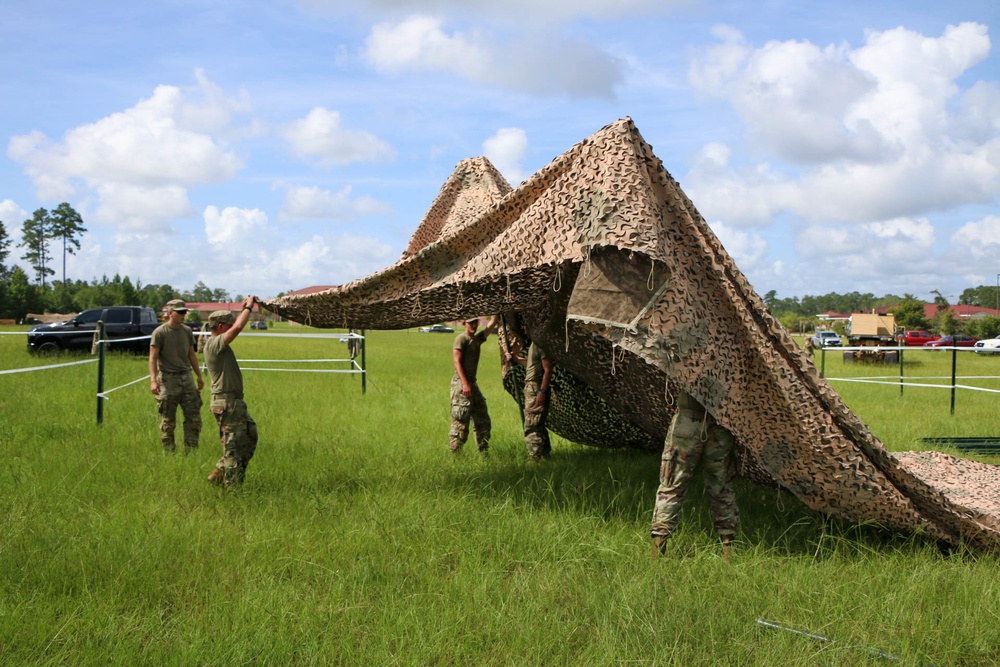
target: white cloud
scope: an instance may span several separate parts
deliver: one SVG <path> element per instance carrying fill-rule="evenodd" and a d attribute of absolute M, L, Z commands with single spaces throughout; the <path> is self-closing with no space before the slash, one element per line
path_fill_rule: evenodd
<path fill-rule="evenodd" d="M 389 204 L 368 196 L 350 198 L 352 190 L 351 186 L 346 186 L 338 192 L 334 192 L 314 186 L 287 187 L 282 207 L 278 215 L 279 220 L 299 220 L 303 219 L 336 220 L 341 221 L 369 215 L 387 215 L 392 212 Z"/>
<path fill-rule="evenodd" d="M 854 50 L 843 45 L 821 48 L 804 41 L 771 42 L 753 51 L 733 29 L 721 29 L 716 33 L 721 43 L 693 59 L 689 81 L 701 91 L 716 93 L 729 100 L 745 124 L 746 136 L 767 156 L 751 166 L 729 164 L 728 148 L 707 147 L 696 158 L 689 183 L 705 213 L 734 224 L 765 224 L 783 211 L 816 222 L 869 222 L 993 201 L 1000 189 L 1000 92 L 993 82 L 975 85 L 963 96 L 955 80 L 988 55 L 990 45 L 985 26 L 969 23 L 948 27 L 940 37 L 926 37 L 902 28 L 868 34 L 864 45 Z"/>
<path fill-rule="evenodd" d="M 1000 216 L 990 215 L 980 220 L 964 224 L 952 235 L 951 240 L 954 252 L 958 255 L 967 257 L 974 261 L 987 260 L 991 266 L 985 268 L 987 273 L 1000 269 L 1000 223 Z"/>
<path fill-rule="evenodd" d="M 621 81 L 623 64 L 605 51 L 584 40 L 557 38 L 543 32 L 523 33 L 497 44 L 493 35 L 479 31 L 446 33 L 441 18 L 417 15 L 395 23 L 381 23 L 374 26 L 365 43 L 362 56 L 376 71 L 392 74 L 411 72 L 445 72 L 473 82 L 541 95 L 567 94 L 573 97 L 612 97 L 614 86 Z"/>
<path fill-rule="evenodd" d="M 526 133 L 521 128 L 501 128 L 491 137 L 485 140 L 483 144 L 483 153 L 508 181 L 515 186 L 524 180 L 525 174 L 521 163 L 524 157 L 528 144 Z"/>
<path fill-rule="evenodd" d="M 86 193 L 95 193 L 99 200 L 95 217 L 98 223 L 149 231 L 163 230 L 169 217 L 189 211 L 186 190 L 199 185 L 228 181 L 242 166 L 242 161 L 214 133 L 226 131 L 236 114 L 245 108 L 245 102 L 228 98 L 199 71 L 195 88 L 159 85 L 150 97 L 130 108 L 91 123 L 78 126 L 66 132 L 62 141 L 53 141 L 38 131 L 11 138 L 7 153 L 10 158 L 23 164 L 41 199 L 63 200 Z"/>
<path fill-rule="evenodd" d="M 347 130 L 342 127 L 339 112 L 321 107 L 316 107 L 304 118 L 288 125 L 281 135 L 290 143 L 294 153 L 302 159 L 313 159 L 322 165 L 344 165 L 356 162 L 385 162 L 394 159 L 394 153 L 389 144 L 369 132 Z"/>
<path fill-rule="evenodd" d="M 735 229 L 720 222 L 713 222 L 711 227 L 728 253 L 743 272 L 759 270 L 768 260 L 768 243 L 756 232 Z"/>
<path fill-rule="evenodd" d="M 5 199 L 0 202 L 0 222 L 4 222 L 3 223 L 8 235 L 11 235 L 13 231 L 18 230 L 23 222 L 31 215 L 11 199 Z"/>
<path fill-rule="evenodd" d="M 268 231 L 267 215 L 258 209 L 243 209 L 235 207 L 226 207 L 220 212 L 216 206 L 208 206 L 204 211 L 205 229 L 206 236 L 210 244 L 227 246 L 227 250 L 237 250 L 247 246 L 259 245 L 261 233 Z"/>
<path fill-rule="evenodd" d="M 786 176 L 777 172 L 765 163 L 745 167 L 739 170 L 735 169 L 729 164 L 731 153 L 730 147 L 720 143 L 707 144 L 697 153 L 691 170 L 685 180 L 684 190 L 698 203 L 699 210 L 706 218 L 723 220 L 733 227 L 769 224 L 772 218 L 784 210 L 795 207 L 799 195 L 796 185 Z"/>

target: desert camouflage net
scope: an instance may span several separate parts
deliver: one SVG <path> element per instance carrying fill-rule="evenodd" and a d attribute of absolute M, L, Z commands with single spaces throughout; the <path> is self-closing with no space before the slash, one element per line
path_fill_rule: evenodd
<path fill-rule="evenodd" d="M 995 467 L 934 452 L 889 453 L 844 403 L 765 306 L 676 182 L 627 117 L 585 139 L 512 191 L 485 158 L 462 161 L 444 187 L 399 262 L 371 276 L 315 294 L 270 300 L 265 307 L 293 320 L 322 327 L 393 329 L 490 313 L 504 313 L 502 344 L 535 340 L 550 353 L 565 381 L 563 392 L 604 406 L 591 414 L 576 401 L 560 418 L 550 412 L 550 428 L 586 444 L 643 447 L 661 447 L 673 412 L 672 398 L 681 387 L 697 398 L 737 439 L 741 475 L 789 490 L 811 508 L 854 522 L 870 522 L 952 543 L 962 540 L 982 550 L 1000 547 L 1000 478 Z"/>

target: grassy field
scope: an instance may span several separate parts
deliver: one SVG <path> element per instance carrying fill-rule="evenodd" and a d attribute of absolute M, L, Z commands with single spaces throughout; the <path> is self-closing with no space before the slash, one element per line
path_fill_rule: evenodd
<path fill-rule="evenodd" d="M 451 335 L 373 331 L 368 344 L 368 392 L 362 395 L 358 376 L 246 371 L 247 403 L 260 428 L 261 441 L 243 489 L 225 492 L 205 482 L 220 452 L 207 409 L 200 450 L 170 457 L 160 452 L 154 403 L 145 381 L 110 393 L 102 427 L 95 424 L 96 364 L 0 376 L 0 665 L 929 665 L 993 665 L 1000 661 L 1000 572 L 997 560 L 960 550 L 944 556 L 933 545 L 868 526 L 848 526 L 808 510 L 788 494 L 737 481 L 743 531 L 732 559 L 723 560 L 698 486 L 666 558 L 651 562 L 648 530 L 660 454 L 585 448 L 554 437 L 554 457 L 544 465 L 527 466 L 516 405 L 500 389 L 496 345 L 485 349 L 479 376 L 495 422 L 491 457 L 483 461 L 473 449 L 456 458 L 447 451 Z M 947 390 L 893 387 L 831 380 L 846 401 L 893 450 L 920 448 L 920 437 L 1000 434 L 996 394 L 961 391 L 953 417 Z M 345 358 L 346 346 L 333 340 L 254 338 L 248 331 L 234 345 L 240 359 Z M 106 389 L 144 377 L 145 358 L 111 354 Z M 950 353 L 907 355 L 907 377 L 949 376 Z M 0 370 L 37 365 L 20 336 L 0 335 Z M 843 364 L 834 352 L 826 360 L 827 377 L 887 375 L 895 369 Z M 998 375 L 1000 358 L 960 357 L 960 375 Z M 829 638 L 831 642 L 761 625 L 759 619 Z M 965 383 L 1000 388 L 996 379 Z"/>

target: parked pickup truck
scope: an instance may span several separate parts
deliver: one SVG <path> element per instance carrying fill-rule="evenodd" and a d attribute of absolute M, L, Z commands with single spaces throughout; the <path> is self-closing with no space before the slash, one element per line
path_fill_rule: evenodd
<path fill-rule="evenodd" d="M 1000 336 L 991 339 L 979 340 L 974 344 L 975 352 L 978 354 L 988 354 L 986 355 L 1000 354 Z"/>
<path fill-rule="evenodd" d="M 27 331 L 27 344 L 29 352 L 44 353 L 51 353 L 63 350 L 90 350 L 98 321 L 104 321 L 106 334 L 109 339 L 121 339 L 148 336 L 159 326 L 155 311 L 151 308 L 139 306 L 113 306 L 88 309 L 67 321 L 35 325 Z M 126 348 L 140 353 L 148 351 L 149 339 L 135 341 L 131 341 L 117 345 L 112 344 L 111 349 Z"/>
<path fill-rule="evenodd" d="M 836 332 L 830 331 L 817 331 L 812 337 L 812 343 L 815 348 L 832 347 L 842 347 L 842 342 L 840 337 Z"/>

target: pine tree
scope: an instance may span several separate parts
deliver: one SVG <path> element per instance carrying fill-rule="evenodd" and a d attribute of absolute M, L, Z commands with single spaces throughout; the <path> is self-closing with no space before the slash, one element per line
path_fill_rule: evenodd
<path fill-rule="evenodd" d="M 48 264 L 51 260 L 49 253 L 49 242 L 51 238 L 51 222 L 47 209 L 41 208 L 35 211 L 32 218 L 24 221 L 22 228 L 22 241 L 18 247 L 23 247 L 27 249 L 22 259 L 27 260 L 36 273 L 37 281 L 44 289 L 46 276 L 55 274 Z"/>
<path fill-rule="evenodd" d="M 79 214 L 70 204 L 63 202 L 49 215 L 51 239 L 61 239 L 63 246 L 63 264 L 62 281 L 66 283 L 66 254 L 75 254 L 75 251 L 80 249 L 79 236 L 87 231 L 82 222 L 82 218 Z"/>

